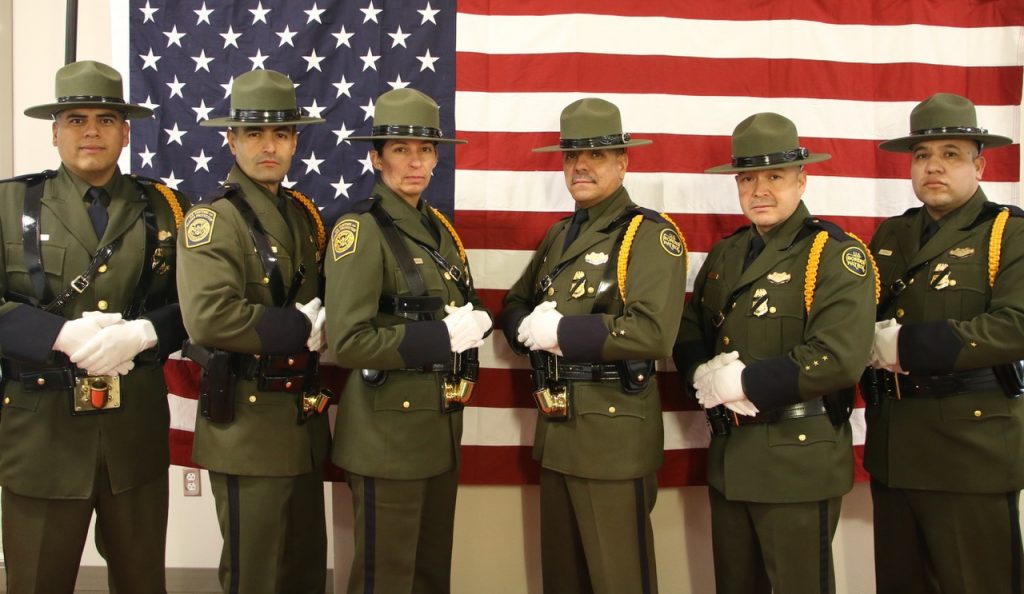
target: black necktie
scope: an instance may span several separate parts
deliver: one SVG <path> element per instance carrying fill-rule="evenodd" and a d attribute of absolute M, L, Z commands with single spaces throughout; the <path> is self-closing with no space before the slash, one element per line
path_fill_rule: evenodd
<path fill-rule="evenodd" d="M 98 239 L 102 239 L 108 222 L 107 203 L 107 193 L 102 187 L 91 187 L 86 194 L 89 199 L 89 203 L 87 210 L 91 223 Z"/>
<path fill-rule="evenodd" d="M 580 209 L 576 211 L 572 217 L 571 222 L 565 237 L 563 248 L 563 252 L 566 251 L 573 242 L 578 236 L 582 225 L 588 218 L 588 211 L 585 209 Z"/>
<path fill-rule="evenodd" d="M 765 247 L 765 241 L 759 234 L 754 233 L 751 238 L 750 244 L 744 261 L 743 268 L 744 272 L 762 252 Z"/>
<path fill-rule="evenodd" d="M 923 247 L 939 230 L 940 226 L 936 220 L 933 219 L 928 222 L 923 231 L 920 240 L 919 247 Z"/>
<path fill-rule="evenodd" d="M 431 222 L 425 213 L 421 215 L 421 223 L 428 231 L 437 243 L 440 244 L 440 234 L 438 230 Z"/>

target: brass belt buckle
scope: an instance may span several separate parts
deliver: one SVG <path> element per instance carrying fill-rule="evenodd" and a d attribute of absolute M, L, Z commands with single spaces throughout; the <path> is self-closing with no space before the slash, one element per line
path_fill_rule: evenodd
<path fill-rule="evenodd" d="M 568 385 L 564 383 L 557 383 L 547 387 L 534 391 L 533 396 L 540 412 L 546 419 L 554 421 L 564 421 L 569 419 L 569 394 Z"/>
<path fill-rule="evenodd" d="M 73 395 L 72 410 L 72 415 L 106 412 L 119 409 L 121 404 L 120 375 L 111 376 L 92 376 L 76 377 Z"/>

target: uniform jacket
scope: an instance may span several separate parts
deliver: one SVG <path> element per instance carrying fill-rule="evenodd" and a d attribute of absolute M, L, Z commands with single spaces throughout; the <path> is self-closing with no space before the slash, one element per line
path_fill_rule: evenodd
<path fill-rule="evenodd" d="M 137 356 L 134 369 L 121 379 L 122 408 L 99 414 L 71 416 L 71 389 L 24 391 L 20 382 L 8 379 L 3 386 L 4 402 L 0 427 L 0 487 L 25 496 L 64 499 L 85 499 L 92 491 L 97 459 L 107 465 L 112 491 L 117 494 L 166 474 L 169 462 L 168 439 L 169 414 L 161 362 L 179 347 L 184 336 L 175 288 L 175 242 L 177 226 L 171 205 L 148 181 L 139 182 L 117 171 L 105 188 L 110 198 L 108 226 L 101 241 L 96 237 L 82 198 L 90 186 L 62 166 L 53 177 L 44 182 L 40 226 L 41 256 L 50 294 L 61 295 L 73 279 L 85 271 L 97 250 L 123 234 L 123 241 L 89 286 L 56 315 L 14 300 L 15 294 L 33 295 L 24 257 L 22 219 L 26 183 L 15 181 L 0 183 L 0 228 L 4 247 L 0 264 L 0 290 L 4 294 L 0 312 L 0 349 L 6 364 L 67 365 L 67 357 L 51 350 L 64 321 L 81 317 L 83 311 L 120 312 L 130 306 L 144 266 L 153 270 L 149 292 L 152 306 L 141 314 L 152 322 L 158 337 L 158 346 Z M 154 212 L 158 239 L 151 262 L 144 262 L 146 235 L 143 211 L 148 206 Z M 189 205 L 181 194 L 173 195 L 179 210 Z"/>
<path fill-rule="evenodd" d="M 765 235 L 766 247 L 744 272 L 742 267 L 754 229 L 749 226 L 715 244 L 697 276 L 691 301 L 686 306 L 674 359 L 686 383 L 691 383 L 695 367 L 719 353 L 736 350 L 745 364 L 743 383 L 745 393 L 762 413 L 853 386 L 865 367 L 873 338 L 875 276 L 864 247 L 833 225 L 811 218 L 802 201 L 792 216 Z M 775 503 L 813 501 L 839 496 L 853 487 L 852 442 L 849 423 L 834 427 L 826 414 L 769 423 L 732 427 L 730 435 L 713 437 L 709 450 L 708 483 L 731 500 Z M 829 233 L 820 258 L 810 311 L 806 310 L 805 281 L 812 244 L 822 229 Z M 730 295 L 741 286 L 753 282 L 735 300 L 735 307 L 728 307 Z M 724 323 L 716 329 L 711 320 L 720 310 L 726 313 Z"/>
<path fill-rule="evenodd" d="M 187 215 L 179 245 L 179 282 L 183 320 L 191 339 L 202 346 L 247 354 L 286 354 L 306 352 L 310 326 L 308 319 L 291 304 L 275 305 L 250 233 L 241 213 L 227 198 L 194 207 Z M 296 394 L 257 391 L 256 382 L 239 379 L 235 391 L 235 419 L 229 423 L 214 423 L 197 414 L 193 454 L 194 461 L 208 469 L 224 473 L 254 476 L 297 476 L 320 468 L 329 446 L 329 429 L 326 415 L 320 415 L 299 426 Z M 276 196 L 247 177 L 236 165 L 227 177 L 253 210 L 276 253 L 280 275 L 287 288 L 300 264 L 305 264 L 307 273 L 294 302 L 305 303 L 320 295 L 321 285 L 316 229 L 303 206 L 282 188 Z M 277 207 L 278 197 L 285 197 L 287 217 L 283 217 Z"/>
<path fill-rule="evenodd" d="M 339 404 L 332 459 L 338 465 L 357 474 L 393 479 L 419 479 L 439 475 L 457 466 L 462 429 L 462 412 L 443 414 L 441 373 L 404 370 L 449 361 L 450 346 L 443 307 L 433 312 L 434 319 L 414 321 L 378 310 L 381 296 L 409 294 L 409 288 L 393 252 L 370 211 L 371 202 L 364 202 L 352 213 L 341 218 L 333 228 L 326 266 L 326 288 L 328 348 L 333 350 L 340 365 L 355 369 L 348 379 Z M 380 182 L 373 188 L 373 198 L 395 222 L 431 296 L 440 296 L 444 303 L 460 307 L 466 302 L 456 283 L 410 236 L 437 249 L 445 260 L 469 273 L 468 266 L 463 266 L 455 239 L 424 200 L 415 209 Z M 378 387 L 363 382 L 358 369 L 388 370 L 387 380 Z M 424 218 L 440 235 L 439 244 L 423 223 Z M 468 297 L 478 311 L 485 309 L 474 293 Z M 474 399 L 481 397 L 479 385 Z"/>
<path fill-rule="evenodd" d="M 884 309 L 878 312 L 878 319 L 896 318 L 902 325 L 899 337 L 900 366 L 909 373 L 927 375 L 979 369 L 1024 358 L 1024 220 L 1018 211 L 1006 221 L 994 286 L 989 285 L 989 245 L 994 219 L 1001 206 L 988 202 L 981 188 L 967 203 L 942 219 L 940 230 L 920 249 L 919 242 L 928 214 L 922 207 L 883 222 L 871 242 L 882 280 Z M 881 406 L 868 408 L 864 465 L 874 478 L 892 487 L 965 492 L 998 493 L 1024 488 L 1024 399 L 1007 399 L 999 389 L 938 398 L 883 399 Z M 887 287 L 916 267 L 904 291 L 891 300 Z"/>
<path fill-rule="evenodd" d="M 611 225 L 628 211 L 640 214 L 623 187 L 589 210 L 589 219 L 568 249 L 562 252 L 569 219 L 556 223 L 548 231 L 521 277 L 508 293 L 505 302 L 503 329 L 510 344 L 520 355 L 528 352 L 517 339 L 518 324 L 537 304 L 533 302 L 540 280 L 562 262 L 571 262 L 555 280 L 543 299 L 556 301 L 558 311 L 564 314 L 558 329 L 559 346 L 568 362 L 611 362 L 626 360 L 667 358 L 672 349 L 686 292 L 686 256 L 682 239 L 672 225 L 652 211 L 645 211 L 631 248 L 626 273 L 625 301 L 615 285 L 611 289 L 615 296 L 605 314 L 592 313 L 596 292 L 607 266 L 613 266 L 612 248 L 623 227 Z M 627 394 L 618 381 L 593 382 L 576 380 L 572 386 L 570 419 L 561 423 L 538 418 L 533 453 L 545 468 L 584 478 L 619 480 L 641 477 L 657 470 L 663 460 L 663 429 L 661 405 L 655 378 L 651 379 L 641 393 Z"/>

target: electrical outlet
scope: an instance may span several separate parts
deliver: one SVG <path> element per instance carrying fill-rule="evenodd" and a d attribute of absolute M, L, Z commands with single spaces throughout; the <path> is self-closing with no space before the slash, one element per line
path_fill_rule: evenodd
<path fill-rule="evenodd" d="M 186 468 L 183 471 L 183 478 L 184 496 L 201 496 L 201 473 L 200 469 Z"/>

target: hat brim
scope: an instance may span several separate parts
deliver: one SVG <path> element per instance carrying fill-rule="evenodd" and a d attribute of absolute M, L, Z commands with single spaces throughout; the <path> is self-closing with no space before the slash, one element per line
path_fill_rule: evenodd
<path fill-rule="evenodd" d="M 296 119 L 272 121 L 243 121 L 229 117 L 212 118 L 200 122 L 200 126 L 207 127 L 254 127 L 279 126 L 304 125 L 322 123 L 326 121 L 325 119 L 306 116 L 302 116 Z"/>
<path fill-rule="evenodd" d="M 946 139 L 953 139 L 972 140 L 982 143 L 984 148 L 996 148 L 1012 144 L 1013 139 L 1003 136 L 990 134 L 949 133 L 951 134 L 924 134 L 912 135 L 886 141 L 879 145 L 879 149 L 891 152 L 912 152 L 914 145 L 924 141 Z"/>
<path fill-rule="evenodd" d="M 710 173 L 714 174 L 723 173 L 733 173 L 745 171 L 753 171 L 784 168 L 814 163 L 829 160 L 832 155 L 825 153 L 811 153 L 804 159 L 789 162 L 764 165 L 760 165 L 749 167 L 740 167 L 734 166 L 731 162 L 704 170 L 704 173 Z"/>
<path fill-rule="evenodd" d="M 626 143 L 622 143 L 613 145 L 594 147 L 565 148 L 560 145 L 554 145 L 541 147 L 532 149 L 532 152 L 540 153 L 549 152 L 566 152 L 586 150 L 599 150 L 623 148 L 646 145 L 650 145 L 654 141 L 647 139 L 632 139 Z"/>
<path fill-rule="evenodd" d="M 139 119 L 151 117 L 154 112 L 150 109 L 139 105 L 110 102 L 65 102 L 63 103 L 55 103 L 33 106 L 23 110 L 26 116 L 38 119 L 52 120 L 55 114 L 73 108 L 87 108 L 108 109 L 123 113 L 126 119 Z"/>
<path fill-rule="evenodd" d="M 402 140 L 416 140 L 434 142 L 441 144 L 467 144 L 467 140 L 452 138 L 439 138 L 410 135 L 370 135 L 368 136 L 350 136 L 344 139 L 353 141 Z"/>

